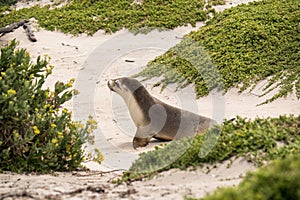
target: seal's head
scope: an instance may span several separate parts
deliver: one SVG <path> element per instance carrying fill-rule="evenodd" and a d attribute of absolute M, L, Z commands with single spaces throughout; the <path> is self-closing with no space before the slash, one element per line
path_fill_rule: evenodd
<path fill-rule="evenodd" d="M 131 96 L 138 88 L 144 88 L 144 87 L 138 80 L 131 78 L 125 77 L 121 77 L 123 78 L 112 79 L 108 81 L 108 87 L 109 87 L 111 91 L 113 91 L 117 93 L 122 97 L 124 98 L 124 100 Z"/>

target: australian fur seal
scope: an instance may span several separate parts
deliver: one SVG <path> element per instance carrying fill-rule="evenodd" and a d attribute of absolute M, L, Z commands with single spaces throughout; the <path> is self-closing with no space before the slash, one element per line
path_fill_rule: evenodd
<path fill-rule="evenodd" d="M 213 126 L 217 122 L 212 119 L 202 116 L 193 113 L 167 104 L 152 96 L 138 80 L 126 77 L 114 79 L 108 81 L 108 87 L 121 96 L 127 105 L 131 117 L 137 128 L 137 130 L 133 140 L 133 146 L 134 148 L 146 146 L 152 137 L 161 140 L 168 141 L 172 140 L 204 133 L 209 128 Z"/>

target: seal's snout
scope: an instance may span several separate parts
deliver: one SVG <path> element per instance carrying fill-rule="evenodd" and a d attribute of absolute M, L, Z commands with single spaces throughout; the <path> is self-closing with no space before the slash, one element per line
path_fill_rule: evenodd
<path fill-rule="evenodd" d="M 115 91 L 114 90 L 113 88 L 115 87 L 115 81 L 113 80 L 109 80 L 107 83 L 108 86 L 111 91 Z"/>

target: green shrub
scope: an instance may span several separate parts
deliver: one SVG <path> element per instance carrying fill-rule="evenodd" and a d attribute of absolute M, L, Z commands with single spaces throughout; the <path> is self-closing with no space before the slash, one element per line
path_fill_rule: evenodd
<path fill-rule="evenodd" d="M 135 32 L 148 32 L 154 29 L 172 29 L 179 26 L 190 24 L 195 27 L 197 21 L 206 21 L 209 17 L 209 13 L 214 11 L 211 9 L 205 10 L 205 1 L 193 0 L 167 0 L 163 1 L 159 0 L 155 0 L 149 1 L 143 0 L 141 4 L 133 3 L 133 0 L 112 0 L 108 1 L 92 0 L 71 0 L 69 4 L 60 8 L 50 9 L 49 11 L 49 6 L 41 7 L 36 6 L 31 8 L 11 11 L 9 14 L 0 14 L 0 27 L 25 19 L 36 18 L 40 26 L 52 31 L 58 29 L 65 33 L 77 34 L 86 33 L 91 35 L 101 29 L 108 33 L 117 31 L 123 28 L 125 28 Z M 209 3 L 212 4 L 224 3 L 224 0 L 210 0 Z"/>
<path fill-rule="evenodd" d="M 16 0 L 3 0 L 5 1 L 0 1 L 0 13 L 1 13 L 5 11 L 10 10 L 10 6 L 16 3 L 18 1 Z"/>
<path fill-rule="evenodd" d="M 208 6 L 212 6 L 213 4 L 213 6 L 220 5 L 225 5 L 226 3 L 226 1 L 224 0 L 210 0 L 208 1 L 207 2 Z"/>
<path fill-rule="evenodd" d="M 0 115 L 0 170 L 9 170 L 18 172 L 31 171 L 46 172 L 52 170 L 72 170 L 79 166 L 84 158 L 84 150 L 83 146 L 88 142 L 94 141 L 90 131 L 96 128 L 96 123 L 91 117 L 85 125 L 78 122 L 73 122 L 71 118 L 71 112 L 65 108 L 61 108 L 62 104 L 71 99 L 77 91 L 70 89 L 75 79 L 71 79 L 68 83 L 56 82 L 54 92 L 49 89 L 43 89 L 43 85 L 46 79 L 51 73 L 53 66 L 48 66 L 48 58 L 43 59 L 38 57 L 36 63 L 31 62 L 29 53 L 23 49 L 17 50 L 16 47 L 17 43 L 13 40 L 10 45 L 1 49 L 0 66 L 0 106 L 1 110 Z"/>
<path fill-rule="evenodd" d="M 260 166 L 266 161 L 282 158 L 291 155 L 300 153 L 300 116 L 296 117 L 292 116 L 281 116 L 278 118 L 272 118 L 249 120 L 239 117 L 234 121 L 225 121 L 221 128 L 217 127 L 208 130 L 205 135 L 197 135 L 194 139 L 190 138 L 186 138 L 168 143 L 165 147 L 159 147 L 152 151 L 140 154 L 139 158 L 133 163 L 128 172 L 125 172 L 122 181 L 129 181 L 138 179 L 149 176 L 158 172 L 175 168 L 185 169 L 188 167 L 200 166 L 204 164 L 211 164 L 224 161 L 236 157 L 242 156 L 246 157 L 248 161 Z M 283 146 L 277 145 L 280 143 L 284 144 Z"/>
<path fill-rule="evenodd" d="M 248 88 L 254 88 L 258 82 L 270 77 L 268 84 L 264 89 L 264 96 L 275 88 L 279 88 L 279 92 L 264 103 L 272 101 L 278 98 L 287 96 L 288 93 L 295 92 L 296 96 L 300 99 L 300 70 L 299 66 L 300 30 L 299 22 L 300 14 L 300 0 L 261 0 L 231 8 L 219 13 L 213 18 L 202 28 L 185 36 L 184 40 L 154 60 L 148 63 L 148 67 L 137 75 L 149 78 L 156 77 L 164 77 L 157 85 L 178 82 L 181 87 L 191 83 L 195 83 L 195 88 L 198 97 L 206 96 L 212 88 L 216 87 L 224 89 L 226 91 L 233 87 L 239 87 L 242 92 Z M 202 71 L 210 67 L 212 62 L 223 80 L 219 79 L 215 80 L 215 76 L 205 78 Z M 211 62 L 207 59 L 207 55 L 197 51 L 203 51 L 202 47 L 211 58 Z M 198 60 L 198 62 L 193 62 L 193 60 Z M 211 82 L 216 82 L 212 86 Z"/>
<path fill-rule="evenodd" d="M 253 200 L 251 199 L 260 200 L 300 200 L 300 156 L 296 154 L 296 156 L 290 156 L 282 160 L 277 160 L 268 166 L 264 167 L 260 169 L 256 172 L 248 173 L 245 178 L 238 187 L 223 188 L 218 190 L 212 194 L 201 199 L 204 200 Z"/>
<path fill-rule="evenodd" d="M 3 0 L 0 2 L 0 6 L 9 6 L 14 4 L 17 3 L 17 0 Z"/>

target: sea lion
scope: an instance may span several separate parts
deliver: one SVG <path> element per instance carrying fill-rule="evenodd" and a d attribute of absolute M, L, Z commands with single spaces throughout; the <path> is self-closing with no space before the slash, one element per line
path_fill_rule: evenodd
<path fill-rule="evenodd" d="M 138 80 L 126 77 L 121 77 L 123 78 L 112 79 L 107 82 L 108 86 L 111 91 L 115 92 L 121 96 L 127 105 L 131 117 L 137 129 L 136 133 L 133 140 L 133 146 L 134 148 L 147 146 L 152 137 L 160 140 L 167 141 L 204 133 L 209 128 L 213 126 L 217 122 L 212 119 L 202 116 L 193 113 L 167 104 L 152 96 Z"/>

